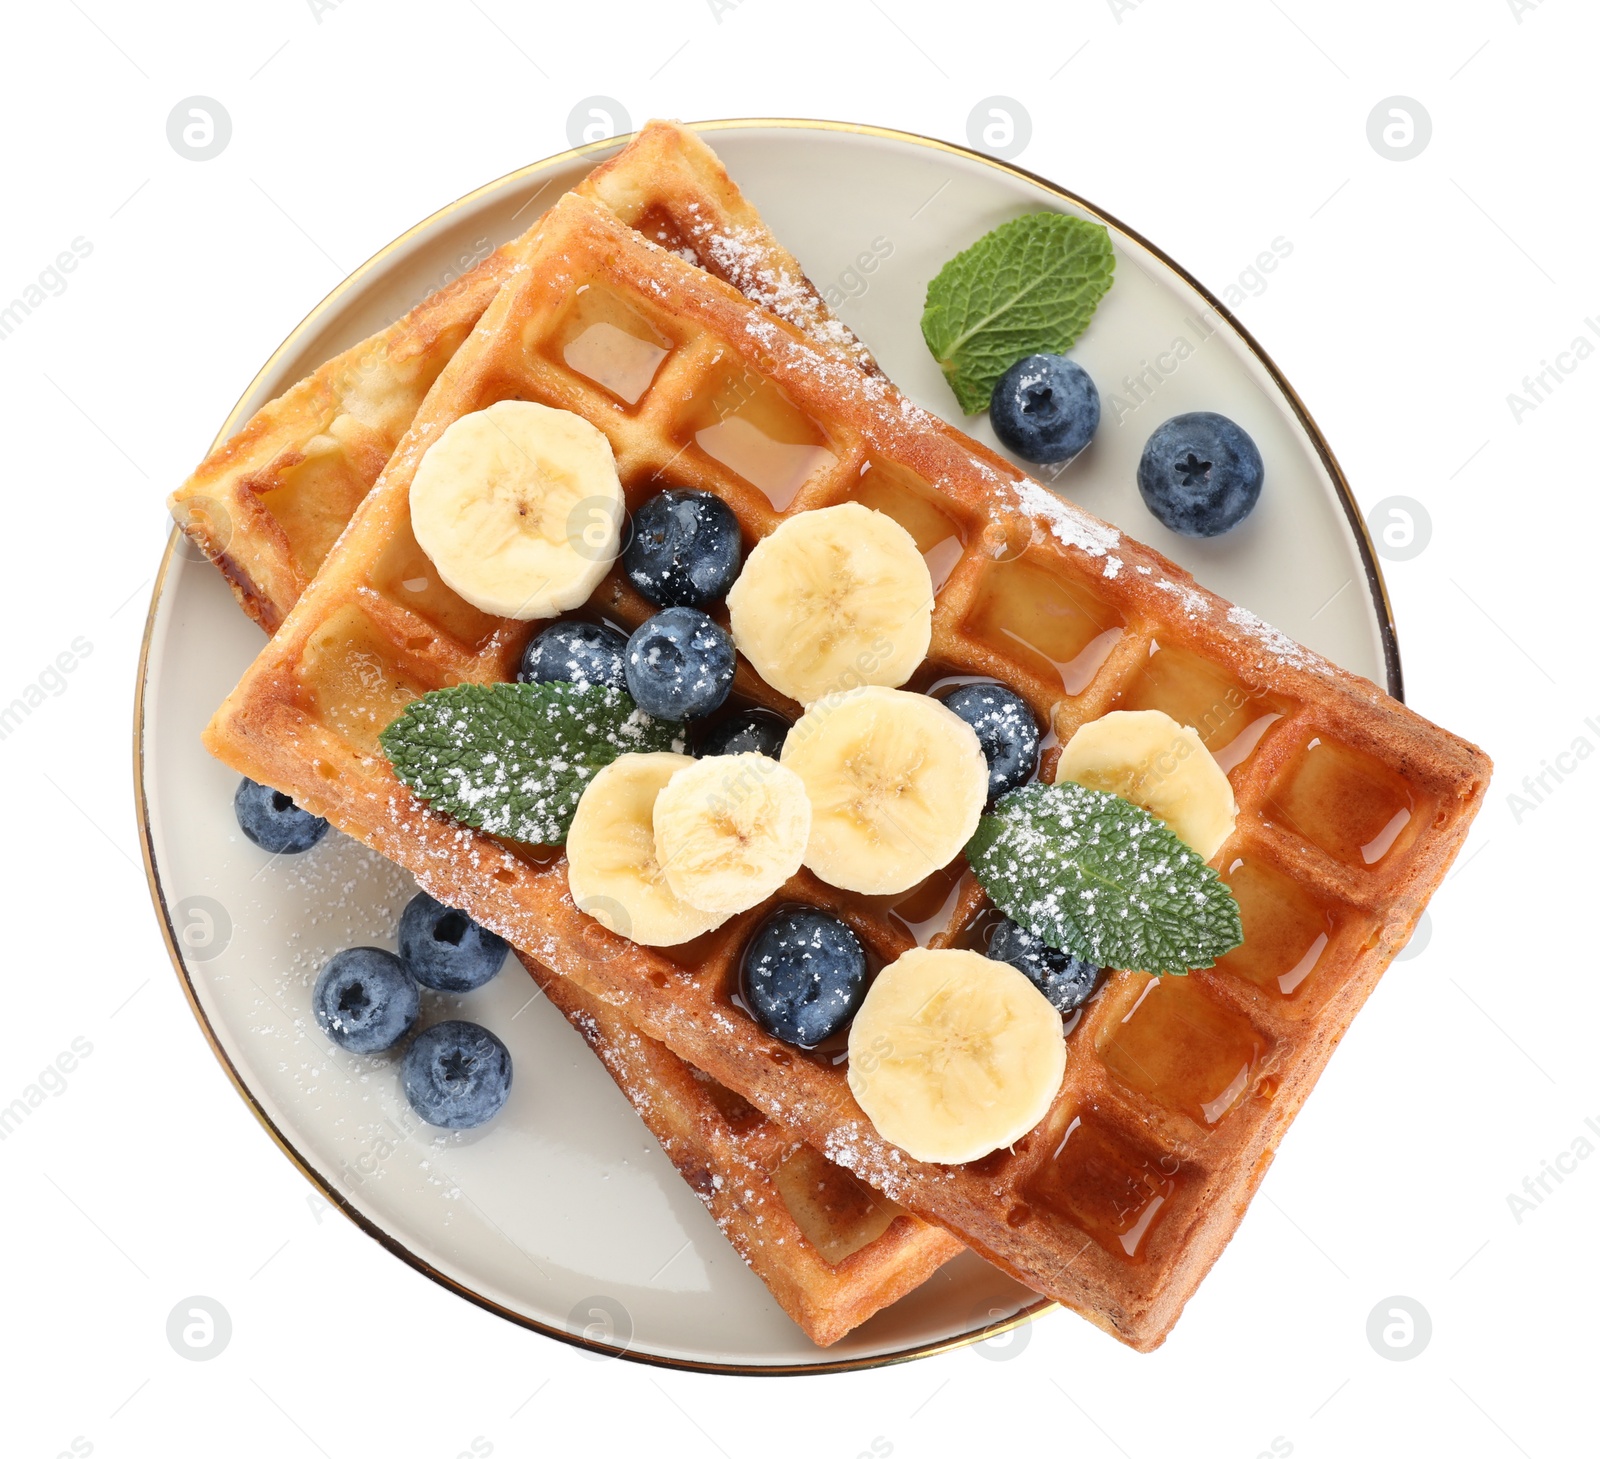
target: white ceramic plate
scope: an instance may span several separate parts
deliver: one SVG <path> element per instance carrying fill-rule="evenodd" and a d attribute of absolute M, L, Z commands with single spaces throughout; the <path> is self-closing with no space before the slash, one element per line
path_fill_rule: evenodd
<path fill-rule="evenodd" d="M 170 547 L 151 605 L 137 723 L 143 821 L 152 892 L 195 1011 L 213 1046 L 269 1132 L 310 1178 L 394 1252 L 475 1300 L 525 1324 L 667 1364 L 753 1371 L 868 1365 L 936 1350 L 1049 1306 L 972 1255 L 953 1261 L 922 1288 L 824 1353 L 810 1344 L 737 1257 L 593 1056 L 515 966 L 456 1006 L 509 1043 L 517 1076 L 508 1106 L 489 1127 L 465 1134 L 436 1133 L 410 1116 L 393 1072 L 331 1049 L 309 1016 L 309 988 L 326 957 L 354 942 L 393 946 L 396 917 L 413 890 L 408 876 L 335 833 L 303 857 L 270 858 L 242 838 L 230 808 L 237 777 L 203 754 L 198 732 L 260 647 L 259 631 L 236 610 L 220 575 L 186 550 Z M 1114 222 L 1117 280 L 1073 354 L 1099 382 L 1106 409 L 1097 440 L 1055 486 L 1188 566 L 1200 580 L 1350 668 L 1399 692 L 1398 659 L 1377 568 L 1335 463 L 1291 391 L 1259 350 L 1184 273 Z M 954 402 L 919 337 L 925 285 L 949 257 L 1004 220 L 1037 208 L 1093 211 L 1041 180 L 958 148 L 880 129 L 797 122 L 717 123 L 712 141 L 734 177 L 899 385 L 923 406 L 960 421 Z M 542 162 L 485 187 L 416 227 L 341 284 L 290 336 L 247 390 L 220 435 L 331 355 L 364 337 L 527 225 L 615 143 Z M 1251 520 L 1226 538 L 1199 544 L 1167 534 L 1139 503 L 1133 469 L 1148 433 L 1171 414 L 1198 408 L 1221 410 L 1251 431 L 1267 463 L 1266 493 Z M 967 424 L 993 445 L 986 419 Z"/>

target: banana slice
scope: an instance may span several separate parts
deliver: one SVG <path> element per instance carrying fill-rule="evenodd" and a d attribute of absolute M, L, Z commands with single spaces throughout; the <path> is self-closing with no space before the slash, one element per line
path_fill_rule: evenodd
<path fill-rule="evenodd" d="M 656 799 L 653 814 L 655 856 L 670 889 L 681 900 L 704 911 L 729 916 L 755 906 L 786 882 L 801 866 L 811 823 L 811 809 L 800 777 L 766 755 L 750 752 L 704 758 L 676 771 Z"/>
<path fill-rule="evenodd" d="M 904 891 L 954 860 L 976 828 L 987 795 L 988 766 L 974 730 L 940 702 L 921 694 L 870 686 L 828 696 L 814 703 L 789 732 L 780 759 L 803 780 L 813 817 L 804 863 L 824 882 L 865 895 Z"/>
<path fill-rule="evenodd" d="M 941 1164 L 965 1164 L 1013 1143 L 1042 1120 L 1061 1086 L 1067 1055 L 1060 1015 L 1022 972 L 966 949 L 909 950 L 877 975 L 854 1019 L 849 1037 L 848 1081 L 851 1091 L 878 1133 L 916 1159 Z"/>
<path fill-rule="evenodd" d="M 1063 749 L 1054 774 L 1055 781 L 1070 781 L 1123 797 L 1149 811 L 1208 861 L 1233 831 L 1238 812 L 1229 781 L 1196 732 L 1158 710 L 1115 711 L 1082 726 Z"/>
<path fill-rule="evenodd" d="M 580 605 L 590 596 L 618 554 L 625 506 L 609 441 L 596 427 L 573 413 L 525 401 L 502 401 L 454 421 L 426 451 L 411 482 L 410 505 L 414 535 L 446 584 L 469 603 L 496 616 L 525 620 L 551 617 Z"/>
<path fill-rule="evenodd" d="M 696 763 L 690 756 L 663 753 L 621 755 L 597 773 L 581 795 L 566 841 L 569 887 L 575 904 L 609 930 L 648 946 L 672 946 L 706 933 L 724 921 L 723 915 L 695 908 L 678 898 L 666 881 L 655 853 L 654 810 L 660 792 L 676 773 Z"/>
<path fill-rule="evenodd" d="M 799 513 L 783 522 L 753 549 L 726 600 L 736 645 L 766 682 L 805 705 L 827 694 L 865 684 L 895 687 L 905 682 L 923 661 L 930 643 L 933 590 L 928 568 L 912 536 L 895 519 L 854 502 Z"/>

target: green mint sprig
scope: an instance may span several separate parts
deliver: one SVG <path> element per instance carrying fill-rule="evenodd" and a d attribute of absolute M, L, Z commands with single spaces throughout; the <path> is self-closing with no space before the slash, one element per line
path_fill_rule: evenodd
<path fill-rule="evenodd" d="M 645 715 L 624 691 L 602 685 L 559 683 L 465 684 L 431 692 L 414 701 L 380 734 L 380 742 L 398 778 L 437 810 L 473 827 L 525 843 L 563 844 L 580 796 L 595 774 L 621 754 L 684 749 L 684 727 Z"/>
<path fill-rule="evenodd" d="M 1154 816 L 1125 799 L 1071 782 L 1028 785 L 1003 797 L 981 823 L 965 850 L 968 862 L 992 900 L 1008 917 L 1049 944 L 1099 966 L 1177 975 L 1208 966 L 1244 940 L 1240 912 L 1232 893 L 1200 856 Z"/>
<path fill-rule="evenodd" d="M 1108 231 L 1103 225 L 1063 214 L 1037 213 L 1020 217 L 998 227 L 946 263 L 928 287 L 922 330 L 926 343 L 945 374 L 963 411 L 971 415 L 987 409 L 995 383 L 1014 363 L 1034 353 L 1062 353 L 1079 338 L 1112 282 L 1115 261 Z"/>

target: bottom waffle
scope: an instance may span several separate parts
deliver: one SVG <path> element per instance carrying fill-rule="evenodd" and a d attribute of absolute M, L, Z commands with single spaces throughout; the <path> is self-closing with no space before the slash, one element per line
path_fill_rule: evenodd
<path fill-rule="evenodd" d="M 917 1286 L 964 1248 L 957 1238 L 910 1215 L 782 1129 L 745 1100 L 637 1031 L 624 1015 L 524 956 L 526 970 L 590 1045 L 734 1247 L 813 1342 L 826 1347 Z"/>
<path fill-rule="evenodd" d="M 905 1294 L 964 1248 L 956 1238 L 895 1206 L 598 1002 L 524 958 L 529 973 L 590 1045 L 741 1256 L 813 1342 L 826 1347 Z M 399 321 L 333 360 L 271 402 L 200 466 L 172 502 L 181 523 L 228 579 L 245 611 L 270 632 L 286 617 L 399 439 L 432 382 L 497 292 L 517 255 L 509 246 L 425 300 Z M 839 324 L 697 136 L 674 124 L 656 122 L 585 181 L 583 191 L 733 282 L 751 297 L 787 314 L 822 343 L 870 374 L 877 370 L 860 344 Z"/>

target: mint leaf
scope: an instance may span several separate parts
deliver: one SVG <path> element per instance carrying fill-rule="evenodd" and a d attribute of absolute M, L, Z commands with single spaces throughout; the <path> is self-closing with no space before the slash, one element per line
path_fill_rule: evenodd
<path fill-rule="evenodd" d="M 559 683 L 465 684 L 431 692 L 414 701 L 380 734 L 380 742 L 398 778 L 438 810 L 470 826 L 522 842 L 553 845 L 563 843 L 580 795 L 595 773 L 623 753 L 684 749 L 683 726 L 647 717 L 624 691 L 602 685 Z"/>
<path fill-rule="evenodd" d="M 1155 817 L 1127 800 L 1071 782 L 1028 785 L 1001 798 L 993 814 L 985 815 L 965 851 L 969 863 L 990 897 L 1008 917 L 1052 945 L 1102 967 L 1179 974 L 1207 966 L 1243 941 L 1239 907 L 1214 870 Z"/>
<path fill-rule="evenodd" d="M 994 385 L 1011 365 L 1033 353 L 1062 353 L 1080 336 L 1112 281 L 1115 257 L 1105 226 L 1065 214 L 1038 213 L 1022 216 L 996 228 L 945 264 L 928 288 L 921 328 L 927 345 L 944 372 L 962 409 L 970 415 L 987 409 Z"/>

